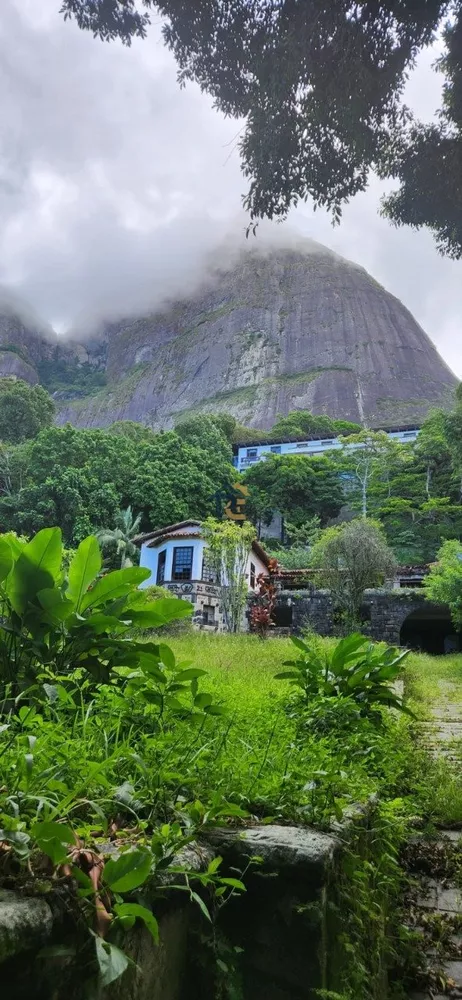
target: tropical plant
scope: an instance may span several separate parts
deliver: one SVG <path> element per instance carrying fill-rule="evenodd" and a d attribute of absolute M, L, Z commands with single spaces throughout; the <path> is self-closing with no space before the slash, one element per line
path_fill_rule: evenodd
<path fill-rule="evenodd" d="M 275 579 L 275 575 L 278 568 L 278 563 L 276 559 L 270 559 L 268 567 L 268 572 L 260 574 L 257 578 L 257 590 L 254 601 L 250 609 L 250 613 L 249 618 L 251 630 L 255 631 L 262 639 L 267 638 L 269 629 L 274 626 L 273 615 L 277 597 L 277 589 Z"/>
<path fill-rule="evenodd" d="M 226 628 L 233 633 L 241 630 L 248 591 L 246 577 L 247 562 L 256 533 L 254 527 L 248 521 L 238 524 L 228 521 L 219 521 L 214 518 L 208 518 L 203 524 L 203 535 L 209 550 L 208 554 L 211 566 L 215 572 L 220 588 L 221 604 Z"/>
<path fill-rule="evenodd" d="M 426 596 L 433 601 L 445 603 L 449 606 L 454 627 L 462 630 L 462 541 L 452 539 L 444 542 L 438 553 L 436 562 L 430 568 L 430 572 L 424 580 L 424 585 Z"/>
<path fill-rule="evenodd" d="M 361 716 L 375 715 L 377 705 L 385 705 L 410 713 L 392 686 L 401 671 L 402 663 L 410 651 L 398 652 L 393 646 L 383 650 L 358 633 L 354 633 L 339 642 L 334 649 L 323 654 L 299 638 L 292 637 L 292 641 L 302 654 L 297 660 L 285 661 L 284 666 L 291 668 L 275 675 L 277 679 L 285 680 L 295 687 L 302 705 L 306 707 L 317 697 L 348 699 L 354 702 Z"/>
<path fill-rule="evenodd" d="M 382 526 L 377 522 L 360 518 L 325 530 L 311 552 L 310 565 L 319 569 L 319 583 L 331 591 L 336 607 L 342 611 L 350 624 L 357 620 L 365 588 L 376 586 L 394 573 L 396 566 L 395 558 L 392 551 L 387 545 Z"/>
<path fill-rule="evenodd" d="M 159 654 L 126 637 L 132 627 L 155 627 L 191 613 L 191 605 L 175 598 L 150 602 L 138 587 L 150 575 L 147 569 L 131 567 L 110 572 L 101 576 L 102 561 L 97 538 L 90 536 L 81 543 L 72 558 L 67 570 L 63 568 L 63 552 L 60 528 L 48 528 L 41 531 L 28 543 L 10 534 L 0 536 L 0 685 L 2 697 L 37 696 L 56 675 L 65 675 L 78 668 L 87 671 L 94 682 L 109 681 L 113 669 L 148 663 Z"/>
<path fill-rule="evenodd" d="M 114 553 L 115 557 L 121 568 L 132 566 L 138 550 L 133 540 L 139 532 L 141 520 L 141 513 L 134 517 L 131 505 L 124 510 L 118 510 L 115 519 L 115 525 L 114 529 L 102 528 L 96 532 L 96 536 L 103 552 L 108 551 Z"/>

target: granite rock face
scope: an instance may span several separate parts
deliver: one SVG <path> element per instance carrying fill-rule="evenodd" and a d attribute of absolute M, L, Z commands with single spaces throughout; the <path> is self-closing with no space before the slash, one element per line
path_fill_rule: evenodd
<path fill-rule="evenodd" d="M 202 287 L 193 295 L 164 307 L 163 311 L 106 324 L 92 339 L 82 338 L 82 343 L 66 341 L 3 308 L 0 294 L 0 374 L 14 374 L 31 382 L 37 381 L 36 363 L 50 358 L 57 345 L 78 363 L 89 361 L 92 366 L 106 369 L 107 387 L 81 399 L 57 396 L 58 420 L 84 427 L 106 426 L 117 420 L 136 420 L 156 428 L 169 428 L 184 416 L 204 412 L 228 411 L 250 427 L 269 428 L 278 416 L 294 409 L 306 409 L 374 427 L 419 423 L 432 406 L 448 407 L 457 381 L 408 310 L 361 268 L 307 239 L 292 249 L 247 245 L 231 263 L 215 263 Z"/>
<path fill-rule="evenodd" d="M 37 366 L 46 361 L 53 365 L 55 358 L 77 358 L 75 346 L 66 343 L 58 337 L 54 330 L 33 313 L 25 303 L 8 295 L 0 287 L 0 377 L 12 376 L 33 384 L 40 382 Z"/>
<path fill-rule="evenodd" d="M 93 398 L 63 407 L 59 418 L 84 426 L 104 426 L 118 419 L 138 420 L 155 427 L 170 427 L 182 415 L 204 412 L 228 411 L 249 426 L 268 428 L 278 415 L 299 408 L 375 426 L 420 422 L 431 406 L 448 404 L 457 381 L 408 310 L 361 268 L 307 240 L 307 250 L 246 250 L 229 270 L 218 270 L 197 295 L 156 314 L 115 323 L 104 330 L 109 386 Z"/>

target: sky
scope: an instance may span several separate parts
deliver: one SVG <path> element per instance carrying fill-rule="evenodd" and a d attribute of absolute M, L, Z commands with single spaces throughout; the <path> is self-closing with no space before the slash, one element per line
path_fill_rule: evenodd
<path fill-rule="evenodd" d="M 59 331 L 81 330 L 100 318 L 155 309 L 166 297 L 191 293 L 203 274 L 206 260 L 227 233 L 244 244 L 246 219 L 240 204 L 246 183 L 241 174 L 237 141 L 241 123 L 223 118 L 195 85 L 178 88 L 174 59 L 162 44 L 159 25 L 154 25 L 146 41 L 136 41 L 130 49 L 96 40 L 59 16 L 60 0 L 0 0 L 0 86 L 3 100 L 0 121 L 0 285 L 26 300 L 35 312 Z M 369 188 L 345 209 L 341 226 L 333 228 L 327 215 L 303 204 L 292 211 L 287 225 L 304 236 L 314 238 L 361 265 L 410 309 L 456 374 L 462 378 L 462 263 L 441 258 L 429 233 L 394 228 L 377 214 L 381 195 L 386 190 L 382 182 L 372 178 Z M 406 99 L 423 118 L 430 119 L 438 108 L 442 80 L 431 70 L 436 51 L 423 52 L 408 85 Z"/>

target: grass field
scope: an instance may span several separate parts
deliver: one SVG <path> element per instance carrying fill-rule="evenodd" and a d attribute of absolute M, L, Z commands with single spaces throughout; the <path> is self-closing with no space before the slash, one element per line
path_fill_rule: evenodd
<path fill-rule="evenodd" d="M 308 735 L 302 742 L 296 736 L 296 721 L 287 709 L 289 690 L 287 683 L 273 679 L 285 660 L 297 653 L 289 639 L 269 639 L 263 642 L 256 637 L 247 635 L 211 635 L 196 633 L 170 640 L 177 657 L 191 660 L 209 672 L 204 685 L 223 705 L 232 723 L 225 742 L 216 745 L 208 765 L 208 779 L 218 787 L 233 791 L 244 803 L 262 814 L 271 813 L 301 817 L 300 810 L 308 806 L 309 795 L 302 790 L 314 780 L 337 796 L 342 804 L 378 791 L 387 798 L 399 795 L 413 800 L 431 821 L 462 822 L 462 780 L 444 763 L 429 762 L 425 754 L 419 750 L 415 724 L 409 718 L 392 714 L 383 733 L 376 733 L 365 726 L 358 730 L 357 738 L 330 733 L 322 736 Z M 418 719 L 427 719 L 441 692 L 440 682 L 456 683 L 454 698 L 462 700 L 462 655 L 439 656 L 411 653 L 402 666 L 406 696 Z M 336 640 L 316 640 L 321 645 L 331 646 Z M 321 794 L 319 807 L 321 814 L 325 804 Z"/>

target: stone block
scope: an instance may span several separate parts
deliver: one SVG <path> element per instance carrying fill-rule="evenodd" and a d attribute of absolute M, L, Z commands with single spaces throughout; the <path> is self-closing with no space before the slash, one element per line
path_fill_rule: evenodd
<path fill-rule="evenodd" d="M 43 946 L 51 936 L 53 927 L 53 917 L 51 909 L 46 901 L 37 897 L 25 897 L 11 891 L 1 889 L 0 894 L 0 963 L 24 952 L 37 950 Z"/>
<path fill-rule="evenodd" d="M 210 833 L 210 842 L 222 852 L 245 859 L 251 856 L 260 856 L 263 860 L 263 868 L 272 872 L 277 872 L 279 877 L 302 878 L 307 881 L 322 881 L 327 867 L 332 861 L 336 852 L 340 849 L 340 842 L 337 837 L 311 829 L 278 825 L 274 824 L 246 829 L 241 835 L 229 830 L 215 830 Z"/>

